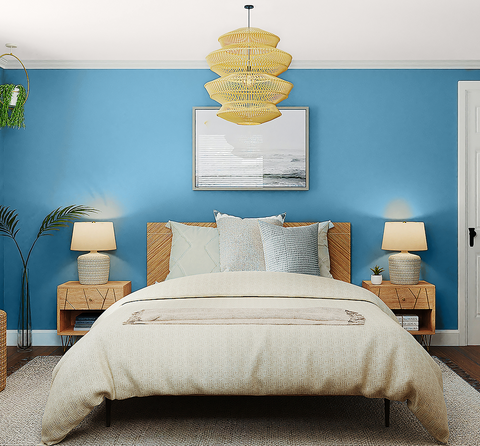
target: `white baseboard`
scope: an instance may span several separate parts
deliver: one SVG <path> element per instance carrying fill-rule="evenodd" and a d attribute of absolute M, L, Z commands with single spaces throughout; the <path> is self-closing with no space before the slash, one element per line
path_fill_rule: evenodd
<path fill-rule="evenodd" d="M 62 345 L 60 336 L 58 336 L 56 330 L 32 330 L 32 346 L 60 346 Z M 431 343 L 432 346 L 460 346 L 460 339 L 459 330 L 438 330 L 435 335 L 432 336 Z M 17 338 L 17 330 L 7 330 L 7 346 L 16 346 Z"/>
<path fill-rule="evenodd" d="M 431 344 L 433 346 L 458 346 L 462 345 L 460 341 L 460 334 L 458 329 L 456 330 L 437 330 L 435 335 L 432 335 Z"/>
<path fill-rule="evenodd" d="M 62 346 L 61 337 L 57 335 L 57 330 L 32 330 L 32 346 Z M 7 346 L 17 346 L 17 330 L 7 330 Z"/>

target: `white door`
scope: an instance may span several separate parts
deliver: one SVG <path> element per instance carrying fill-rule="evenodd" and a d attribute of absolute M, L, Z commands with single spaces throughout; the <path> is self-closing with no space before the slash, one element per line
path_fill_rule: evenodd
<path fill-rule="evenodd" d="M 466 296 L 464 310 L 465 326 L 465 340 L 467 345 L 480 345 L 480 82 L 459 82 L 459 233 L 463 232 L 464 237 L 459 237 L 459 254 L 463 255 L 466 262 L 465 269 L 465 274 L 459 274 L 459 280 L 464 280 Z M 459 324 L 462 323 L 463 315 L 459 314 Z M 459 261 L 459 273 L 463 267 Z M 462 169 L 465 176 L 462 180 Z M 460 217 L 463 212 L 464 219 Z M 461 191 L 462 183 L 464 191 Z"/>

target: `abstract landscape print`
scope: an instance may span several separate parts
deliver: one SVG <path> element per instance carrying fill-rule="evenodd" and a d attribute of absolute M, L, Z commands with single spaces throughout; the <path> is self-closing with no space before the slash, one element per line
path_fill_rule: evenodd
<path fill-rule="evenodd" d="M 270 190 L 281 189 L 308 190 L 309 183 L 308 160 L 308 107 L 291 108 L 280 108 L 282 116 L 272 121 L 260 125 L 250 126 L 243 126 L 231 123 L 215 116 L 218 108 L 194 108 L 193 163 L 193 190 L 223 190 L 227 189 Z"/>

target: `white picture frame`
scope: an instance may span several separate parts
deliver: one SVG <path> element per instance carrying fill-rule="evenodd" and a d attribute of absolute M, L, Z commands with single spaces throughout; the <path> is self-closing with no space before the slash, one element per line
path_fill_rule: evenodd
<path fill-rule="evenodd" d="M 309 190 L 309 107 L 279 107 L 282 116 L 260 125 L 238 125 L 220 118 L 216 114 L 220 107 L 193 107 L 193 190 Z"/>

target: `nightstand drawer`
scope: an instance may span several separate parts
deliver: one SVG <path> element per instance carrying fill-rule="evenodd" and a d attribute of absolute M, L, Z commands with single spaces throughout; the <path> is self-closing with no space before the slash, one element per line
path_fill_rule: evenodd
<path fill-rule="evenodd" d="M 434 296 L 433 292 L 429 299 L 428 288 L 424 287 L 409 286 L 401 288 L 397 287 L 371 287 L 370 290 L 372 292 L 382 299 L 391 309 L 428 309 L 432 308 Z"/>
<path fill-rule="evenodd" d="M 104 297 L 98 293 L 97 289 L 84 289 L 80 290 L 76 289 L 63 289 L 58 291 L 58 305 L 63 309 L 93 309 L 97 310 L 103 308 L 104 301 Z"/>
<path fill-rule="evenodd" d="M 92 286 L 92 285 L 79 286 L 77 282 L 76 287 L 68 283 L 57 288 L 57 293 L 58 305 L 60 309 L 96 310 L 105 309 L 126 295 L 129 294 L 130 290 L 127 291 L 122 283 L 117 285 L 111 282 L 107 285 Z"/>

